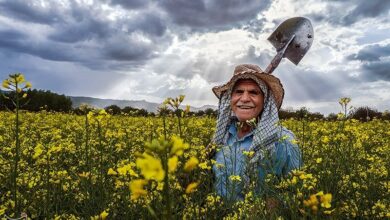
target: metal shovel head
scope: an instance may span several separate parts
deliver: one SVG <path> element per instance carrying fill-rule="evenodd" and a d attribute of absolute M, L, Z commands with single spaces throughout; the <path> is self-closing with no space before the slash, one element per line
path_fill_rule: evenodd
<path fill-rule="evenodd" d="M 287 58 L 296 65 L 298 64 L 312 45 L 314 35 L 313 28 L 310 21 L 306 18 L 302 17 L 295 17 L 287 20 L 280 24 L 274 32 L 270 36 L 268 39 L 277 50 L 278 51 L 284 48 L 291 38 L 295 35 L 294 39 L 292 41 L 288 46 L 285 52 L 283 57 Z"/>

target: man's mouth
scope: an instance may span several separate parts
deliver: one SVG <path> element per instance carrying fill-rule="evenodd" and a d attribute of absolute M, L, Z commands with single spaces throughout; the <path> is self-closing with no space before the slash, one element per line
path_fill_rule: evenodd
<path fill-rule="evenodd" d="M 241 106 L 236 106 L 240 109 L 252 109 L 255 107 L 251 106 L 239 105 Z"/>

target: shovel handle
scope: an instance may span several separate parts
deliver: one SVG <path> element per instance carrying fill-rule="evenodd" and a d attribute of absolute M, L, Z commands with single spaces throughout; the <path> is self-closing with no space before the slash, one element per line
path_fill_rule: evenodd
<path fill-rule="evenodd" d="M 279 50 L 271 62 L 267 67 L 265 71 L 267 73 L 271 75 L 275 68 L 277 67 L 284 56 L 286 50 L 295 37 L 295 35 L 293 35 L 289 40 L 287 44 L 281 49 Z"/>
<path fill-rule="evenodd" d="M 272 73 L 276 68 L 279 64 L 281 60 L 283 57 L 283 52 L 282 54 L 280 50 L 275 56 L 271 62 L 266 69 L 265 72 L 269 74 L 273 74 Z"/>

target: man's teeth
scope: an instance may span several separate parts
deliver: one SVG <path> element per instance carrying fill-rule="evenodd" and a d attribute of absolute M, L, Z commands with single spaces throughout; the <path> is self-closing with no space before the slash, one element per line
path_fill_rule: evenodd
<path fill-rule="evenodd" d="M 246 106 L 239 106 L 239 108 L 244 109 L 250 109 L 254 107 Z"/>

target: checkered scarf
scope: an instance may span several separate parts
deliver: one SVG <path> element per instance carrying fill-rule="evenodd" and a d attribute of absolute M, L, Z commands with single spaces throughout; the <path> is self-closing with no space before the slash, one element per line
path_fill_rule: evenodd
<path fill-rule="evenodd" d="M 253 132 L 253 141 L 250 150 L 256 153 L 250 162 L 255 162 L 261 160 L 267 152 L 272 153 L 274 149 L 274 143 L 281 137 L 281 128 L 278 124 L 279 120 L 277 107 L 273 95 L 264 82 L 253 76 L 249 75 L 242 75 L 232 84 L 234 85 L 239 79 L 252 79 L 258 84 L 264 95 L 264 108 L 258 119 L 258 123 Z M 218 146 L 226 144 L 229 136 L 228 130 L 231 123 L 234 123 L 236 119 L 231 109 L 231 95 L 233 87 L 222 94 L 219 103 L 219 111 L 216 128 L 216 132 L 212 142 Z"/>

